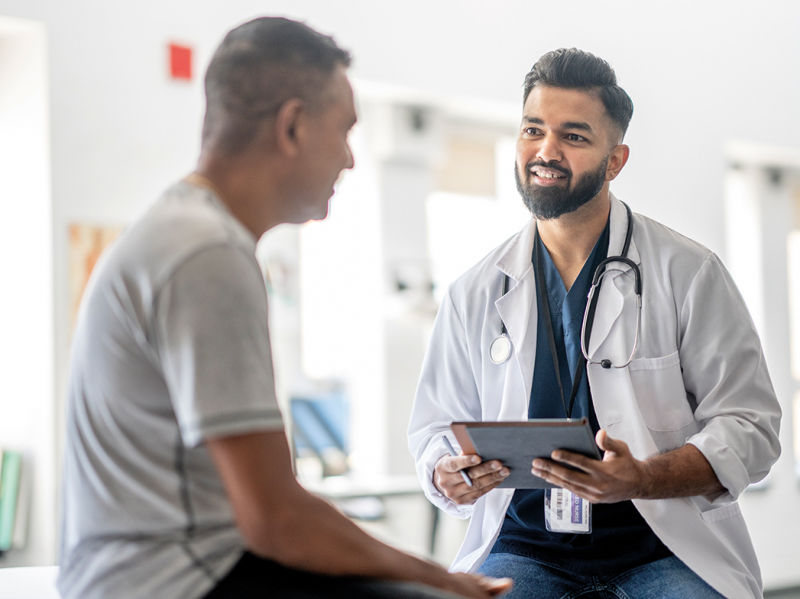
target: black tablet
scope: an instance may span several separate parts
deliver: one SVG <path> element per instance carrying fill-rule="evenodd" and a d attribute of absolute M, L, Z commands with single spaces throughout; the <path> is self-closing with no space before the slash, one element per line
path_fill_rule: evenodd
<path fill-rule="evenodd" d="M 533 459 L 539 457 L 549 458 L 553 450 L 562 449 L 599 459 L 600 453 L 596 445 L 588 420 L 583 419 L 533 419 L 524 421 L 474 422 L 452 422 L 451 427 L 464 453 L 480 455 L 484 461 L 499 460 L 510 470 L 510 475 L 498 486 L 504 488 L 548 488 L 553 486 L 542 478 L 532 475 L 531 470 Z"/>

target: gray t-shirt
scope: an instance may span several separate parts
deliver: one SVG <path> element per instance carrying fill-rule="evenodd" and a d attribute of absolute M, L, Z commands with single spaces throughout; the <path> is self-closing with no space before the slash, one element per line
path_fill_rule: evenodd
<path fill-rule="evenodd" d="M 58 588 L 66 599 L 146 597 L 164 599 L 202 597 L 233 565 L 245 549 L 223 487 L 203 440 L 262 430 L 280 430 L 283 424 L 275 396 L 267 320 L 267 300 L 263 277 L 254 256 L 256 240 L 211 191 L 182 182 L 172 186 L 150 210 L 120 238 L 98 266 L 82 304 L 72 348 L 64 469 L 61 558 Z"/>

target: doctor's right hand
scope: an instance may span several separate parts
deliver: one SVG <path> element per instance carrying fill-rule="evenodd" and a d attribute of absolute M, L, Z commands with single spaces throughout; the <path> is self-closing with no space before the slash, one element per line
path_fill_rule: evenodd
<path fill-rule="evenodd" d="M 433 482 L 436 488 L 449 499 L 459 505 L 473 504 L 477 499 L 496 487 L 510 474 L 509 470 L 496 460 L 483 463 L 479 455 L 472 454 L 456 456 L 443 456 L 434 465 Z M 462 469 L 469 477 L 473 486 L 468 486 L 462 475 Z"/>

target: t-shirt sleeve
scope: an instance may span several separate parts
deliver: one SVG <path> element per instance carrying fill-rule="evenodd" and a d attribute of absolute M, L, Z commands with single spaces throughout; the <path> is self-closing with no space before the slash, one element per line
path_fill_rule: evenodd
<path fill-rule="evenodd" d="M 269 341 L 267 300 L 264 281 L 255 259 L 242 249 L 225 243 L 203 249 L 188 258 L 173 272 L 158 294 L 155 309 L 155 325 L 160 363 L 184 443 L 193 447 L 207 439 L 259 431 L 283 429 L 283 424 L 275 393 L 273 366 Z"/>

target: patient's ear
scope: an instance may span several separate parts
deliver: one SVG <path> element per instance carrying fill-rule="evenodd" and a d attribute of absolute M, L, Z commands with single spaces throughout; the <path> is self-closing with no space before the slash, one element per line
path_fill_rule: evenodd
<path fill-rule="evenodd" d="M 296 98 L 292 98 L 283 103 L 279 109 L 275 118 L 273 128 L 278 151 L 287 156 L 293 156 L 297 154 L 299 149 L 299 132 L 305 113 L 305 108 L 303 100 Z"/>

